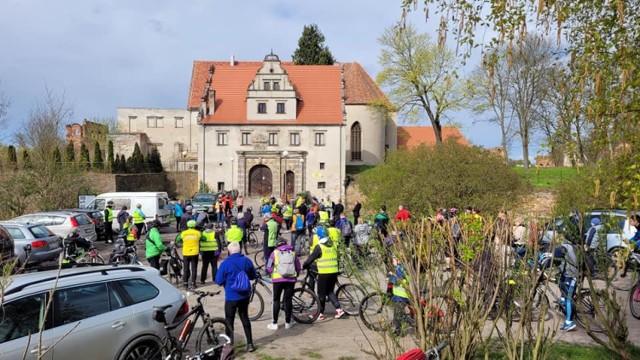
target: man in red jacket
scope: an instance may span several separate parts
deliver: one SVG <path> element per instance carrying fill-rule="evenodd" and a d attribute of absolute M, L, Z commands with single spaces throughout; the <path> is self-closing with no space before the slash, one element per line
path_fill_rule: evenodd
<path fill-rule="evenodd" d="M 404 209 L 403 205 L 399 205 L 399 210 L 395 217 L 394 216 L 394 221 L 399 221 L 397 220 L 403 221 L 407 221 L 411 216 L 410 212 L 405 209 Z"/>

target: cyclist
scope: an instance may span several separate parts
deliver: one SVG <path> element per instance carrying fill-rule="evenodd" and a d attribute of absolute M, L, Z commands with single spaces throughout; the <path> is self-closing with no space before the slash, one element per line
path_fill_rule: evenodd
<path fill-rule="evenodd" d="M 113 229 L 112 227 L 114 218 L 113 205 L 113 201 L 108 201 L 106 207 L 104 211 L 105 227 L 105 237 L 106 235 L 105 243 L 110 245 L 113 241 Z"/>
<path fill-rule="evenodd" d="M 225 239 L 229 242 L 238 242 L 238 243 L 242 242 L 243 236 L 243 231 L 242 229 L 238 227 L 238 221 L 236 217 L 231 217 L 230 220 L 230 227 L 225 233 Z"/>
<path fill-rule="evenodd" d="M 639 252 L 640 250 L 640 216 L 635 214 L 630 216 L 630 225 L 634 227 L 636 230 L 632 238 L 629 239 L 629 242 L 634 244 L 635 245 L 634 252 Z"/>
<path fill-rule="evenodd" d="M 560 301 L 564 301 L 566 312 L 566 318 L 560 330 L 569 331 L 575 329 L 576 325 L 574 321 L 572 321 L 572 300 L 576 285 L 577 279 L 580 278 L 580 267 L 577 255 L 578 247 L 570 242 L 566 241 L 554 250 L 554 263 L 559 264 L 560 266 L 559 286 L 562 294 Z"/>
<path fill-rule="evenodd" d="M 298 257 L 296 256 L 294 247 L 287 244 L 285 239 L 279 239 L 276 248 L 268 260 L 265 269 L 266 273 L 271 275 L 273 287 L 273 314 L 272 323 L 268 324 L 267 328 L 271 330 L 278 330 L 278 317 L 280 309 L 280 299 L 284 293 L 285 329 L 290 329 L 293 325 L 291 320 L 293 308 L 292 300 L 297 277 L 301 270 L 301 265 Z"/>
<path fill-rule="evenodd" d="M 158 269 L 160 268 L 160 257 L 161 253 L 166 249 L 162 241 L 162 238 L 159 232 L 159 227 L 160 223 L 155 220 L 150 223 L 151 228 L 147 236 L 145 243 L 145 256 L 151 267 Z"/>
<path fill-rule="evenodd" d="M 85 239 L 79 235 L 79 229 L 76 227 L 74 227 L 63 241 L 64 254 L 64 258 L 66 263 L 75 263 L 75 259 L 80 255 L 77 248 L 81 248 L 87 251 L 91 246 L 91 242 Z"/>
<path fill-rule="evenodd" d="M 392 299 L 394 303 L 394 309 L 393 320 L 392 322 L 394 335 L 400 336 L 402 331 L 403 307 L 398 303 L 409 303 L 409 295 L 407 291 L 408 285 L 408 277 L 404 265 L 400 264 L 397 258 L 393 257 L 392 262 L 395 273 L 390 273 L 389 281 L 393 286 L 392 292 L 393 296 Z"/>
<path fill-rule="evenodd" d="M 207 275 L 209 265 L 211 265 L 212 271 L 212 281 L 214 281 L 217 273 L 217 264 L 221 246 L 220 245 L 220 241 L 217 237 L 216 232 L 213 228 L 213 223 L 210 222 L 206 224 L 206 228 L 202 234 L 206 240 L 200 242 L 200 251 L 202 258 L 202 264 L 200 280 L 200 284 L 205 284 L 205 280 Z"/>
<path fill-rule="evenodd" d="M 201 232 L 195 229 L 196 225 L 196 221 L 190 219 L 187 223 L 187 229 L 178 234 L 174 241 L 176 244 L 184 242 L 183 251 L 183 260 L 185 269 L 183 277 L 183 287 L 187 289 L 196 287 L 196 274 L 199 254 L 200 242 L 202 241 L 206 241 L 206 239 L 201 233 Z"/>

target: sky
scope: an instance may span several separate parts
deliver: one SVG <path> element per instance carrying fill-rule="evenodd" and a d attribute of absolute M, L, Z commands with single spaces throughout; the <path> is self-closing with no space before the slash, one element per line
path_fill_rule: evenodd
<path fill-rule="evenodd" d="M 237 61 L 259 61 L 272 50 L 284 61 L 290 61 L 304 25 L 317 24 L 335 58 L 342 62 L 359 62 L 374 78 L 381 69 L 377 59 L 381 48 L 376 41 L 385 28 L 396 24 L 401 18 L 400 0 L 334 0 L 312 1 L 288 0 L 191 0 L 179 1 L 157 0 L 113 0 L 107 1 L 73 0 L 58 1 L 42 0 L 1 0 L 0 5 L 0 33 L 3 39 L 0 48 L 0 92 L 12 102 L 7 116 L 9 127 L 0 130 L 0 142 L 13 143 L 13 133 L 18 130 L 32 108 L 43 96 L 46 87 L 57 94 L 64 94 L 74 111 L 72 122 L 81 122 L 85 118 L 115 118 L 117 107 L 186 108 L 193 60 L 229 60 L 233 54 Z M 461 125 L 462 134 L 474 144 L 489 147 L 499 146 L 500 139 L 498 127 L 479 120 L 479 116 L 462 112 L 448 115 Z M 435 39 L 435 17 L 428 23 L 419 10 L 408 18 L 420 32 L 430 33 Z M 521 150 L 514 144 L 510 150 L 513 158 L 521 157 Z M 537 142 L 529 151 L 535 156 Z M 426 119 L 420 125 L 430 125 Z"/>

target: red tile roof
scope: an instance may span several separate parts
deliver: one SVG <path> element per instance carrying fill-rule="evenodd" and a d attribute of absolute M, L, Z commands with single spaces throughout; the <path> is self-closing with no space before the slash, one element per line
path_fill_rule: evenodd
<path fill-rule="evenodd" d="M 263 63 L 258 61 L 244 62 L 235 62 L 233 67 L 228 61 L 194 61 L 188 104 L 188 109 L 198 109 L 205 90 L 210 66 L 215 66 L 211 84 L 215 92 L 215 113 L 203 119 L 203 123 L 216 124 L 252 123 L 257 124 L 292 124 L 293 120 L 247 120 L 246 102 L 247 90 Z M 340 124 L 343 118 L 342 109 L 341 66 L 303 66 L 295 65 L 291 62 L 282 62 L 281 64 L 289 76 L 290 82 L 294 85 L 299 102 L 295 124 Z M 343 63 L 345 86 L 345 105 L 368 104 L 379 99 L 388 100 L 366 71 L 357 63 Z"/>
<path fill-rule="evenodd" d="M 397 128 L 397 143 L 398 149 L 410 149 L 418 146 L 422 144 L 435 145 L 436 141 L 434 130 L 432 126 L 403 126 Z M 442 126 L 442 135 L 443 141 L 451 137 L 458 138 L 458 142 L 464 145 L 470 145 L 468 141 L 462 135 L 457 127 L 448 127 Z"/>

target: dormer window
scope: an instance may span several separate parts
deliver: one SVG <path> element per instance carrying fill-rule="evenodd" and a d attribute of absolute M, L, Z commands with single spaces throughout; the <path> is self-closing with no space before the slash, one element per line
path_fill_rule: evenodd
<path fill-rule="evenodd" d="M 261 114 L 266 114 L 267 110 L 267 108 L 266 103 L 258 103 L 258 113 Z"/>
<path fill-rule="evenodd" d="M 264 85 L 263 88 L 264 86 L 264 90 L 268 91 L 272 89 L 270 87 L 270 83 L 269 81 L 265 81 L 263 85 Z"/>
<path fill-rule="evenodd" d="M 278 91 L 280 90 L 280 83 L 278 81 L 274 81 L 273 84 L 273 90 Z"/>

